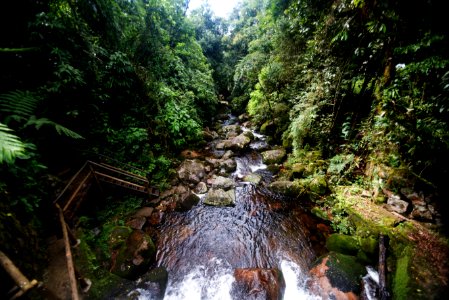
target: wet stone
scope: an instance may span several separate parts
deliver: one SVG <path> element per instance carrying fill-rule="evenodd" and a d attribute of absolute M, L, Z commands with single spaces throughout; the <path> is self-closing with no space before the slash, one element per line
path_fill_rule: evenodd
<path fill-rule="evenodd" d="M 403 200 L 401 200 L 399 196 L 395 195 L 390 195 L 385 206 L 385 207 L 387 210 L 402 214 L 403 214 L 407 211 L 409 204 L 409 203 Z"/>
<path fill-rule="evenodd" d="M 146 222 L 146 217 L 142 216 L 136 216 L 138 217 L 133 217 L 131 220 L 127 221 L 125 225 L 130 227 L 131 228 L 140 230 L 141 229 L 142 229 Z"/>
<path fill-rule="evenodd" d="M 204 200 L 204 204 L 214 206 L 233 206 L 235 203 L 236 196 L 235 195 L 235 189 L 230 189 L 232 190 L 225 191 L 222 189 L 210 189 Z"/>
<path fill-rule="evenodd" d="M 238 300 L 245 299 L 263 300 L 267 299 L 274 300 L 279 300 L 283 299 L 285 288 L 285 282 L 281 271 L 277 269 L 247 268 L 249 269 L 236 269 L 234 273 L 235 280 L 231 291 L 232 299 Z"/>
<path fill-rule="evenodd" d="M 203 194 L 207 192 L 207 186 L 205 182 L 199 182 L 196 187 L 195 186 L 194 192 L 198 194 Z"/>
<path fill-rule="evenodd" d="M 216 176 L 214 175 L 213 177 L 207 180 L 207 183 L 211 185 L 213 189 L 214 188 L 215 188 L 227 190 L 233 187 L 234 187 L 234 181 L 231 179 L 226 177 L 220 176 Z"/>
<path fill-rule="evenodd" d="M 154 208 L 150 207 L 142 207 L 142 208 L 135 212 L 133 216 L 134 218 L 139 217 L 143 217 L 147 218 L 147 217 L 151 216 L 151 215 L 154 210 Z"/>

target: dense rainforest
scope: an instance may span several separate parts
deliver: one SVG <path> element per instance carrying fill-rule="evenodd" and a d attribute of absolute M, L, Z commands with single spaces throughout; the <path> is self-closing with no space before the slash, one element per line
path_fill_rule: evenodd
<path fill-rule="evenodd" d="M 278 163 L 276 191 L 285 194 L 299 205 L 306 203 L 312 215 L 329 225 L 333 233 L 354 239 L 381 234 L 389 237 L 388 288 L 393 299 L 441 299 L 447 291 L 448 178 L 449 160 L 449 38 L 444 1 L 434 0 L 393 1 L 381 0 L 243 0 L 227 19 L 216 17 L 208 5 L 189 12 L 189 0 L 17 0 L 7 2 L 0 12 L 0 247 L 28 277 L 41 278 L 47 261 L 46 238 L 56 230 L 53 201 L 73 174 L 87 160 L 99 160 L 104 157 L 132 166 L 162 191 L 169 189 L 183 149 L 202 149 L 205 145 L 205 132 L 211 132 L 224 104 L 236 116 L 247 118 L 252 128 L 268 137 L 269 144 L 286 150 L 286 158 Z M 2 281 L 9 280 L 7 274 L 0 270 Z"/>

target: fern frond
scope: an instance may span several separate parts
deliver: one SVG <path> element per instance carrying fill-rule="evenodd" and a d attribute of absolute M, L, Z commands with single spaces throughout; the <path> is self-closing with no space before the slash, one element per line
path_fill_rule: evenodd
<path fill-rule="evenodd" d="M 38 130 L 44 125 L 48 125 L 52 127 L 56 130 L 59 135 L 64 135 L 71 138 L 76 139 L 85 139 L 81 135 L 57 123 L 46 118 L 41 118 L 37 119 L 35 116 L 31 116 L 25 126 L 34 126 Z"/>
<path fill-rule="evenodd" d="M 11 91 L 7 93 L 0 95 L 0 112 L 7 114 L 11 116 L 18 116 L 18 118 L 25 118 L 27 119 L 34 114 L 37 106 L 40 99 L 34 94 L 28 91 L 15 90 L 17 91 Z"/>
<path fill-rule="evenodd" d="M 19 137 L 9 132 L 13 132 L 9 127 L 1 123 L 0 124 L 0 163 L 5 162 L 9 164 L 14 162 L 15 158 L 25 157 L 25 144 L 21 141 Z"/>

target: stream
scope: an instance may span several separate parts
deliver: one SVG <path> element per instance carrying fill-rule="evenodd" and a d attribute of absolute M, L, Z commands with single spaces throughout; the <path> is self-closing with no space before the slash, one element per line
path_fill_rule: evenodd
<path fill-rule="evenodd" d="M 307 291 L 308 272 L 311 262 L 316 258 L 303 228 L 303 224 L 294 209 L 278 209 L 287 206 L 284 199 L 264 188 L 274 177 L 267 169 L 258 150 L 268 148 L 264 136 L 253 132 L 254 138 L 248 148 L 234 157 L 237 165 L 236 170 L 227 177 L 233 180 L 235 187 L 235 206 L 210 206 L 204 204 L 205 194 L 200 195 L 200 202 L 187 212 L 174 212 L 167 214 L 160 230 L 160 237 L 157 255 L 157 266 L 163 266 L 168 272 L 168 282 L 164 299 L 233 299 L 232 291 L 235 268 L 276 268 L 282 271 L 285 283 L 284 299 L 319 299 Z M 242 180 L 243 176 L 254 173 L 260 175 L 262 184 L 256 185 Z M 143 289 L 136 289 L 139 295 L 137 299 L 152 299 L 151 292 Z M 212 151 L 219 151 L 214 148 L 218 141 L 208 143 Z M 232 124 L 235 118 L 230 118 L 224 125 Z M 243 127 L 243 131 L 250 130 Z"/>

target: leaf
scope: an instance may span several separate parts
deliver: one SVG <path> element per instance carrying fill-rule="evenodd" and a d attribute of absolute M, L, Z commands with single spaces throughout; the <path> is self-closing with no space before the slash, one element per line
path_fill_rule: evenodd
<path fill-rule="evenodd" d="M 22 91 L 19 90 L 15 91 L 11 91 L 7 93 L 0 95 L 0 111 L 11 116 L 8 117 L 15 119 L 27 118 L 33 115 L 36 109 L 37 105 L 40 100 L 36 95 L 28 91 Z"/>
<path fill-rule="evenodd" d="M 11 133 L 12 129 L 1 123 L 0 124 L 0 163 L 5 162 L 9 164 L 14 162 L 15 158 L 20 158 L 24 157 L 26 153 L 25 154 L 26 149 L 25 144 L 21 141 L 19 137 Z"/>
<path fill-rule="evenodd" d="M 25 127 L 28 126 L 34 126 L 38 130 L 44 125 L 48 125 L 54 127 L 54 128 L 57 132 L 60 135 L 64 135 L 71 138 L 76 139 L 85 139 L 81 135 L 57 123 L 46 118 L 42 118 L 36 119 L 36 117 L 32 116 L 25 125 Z"/>

